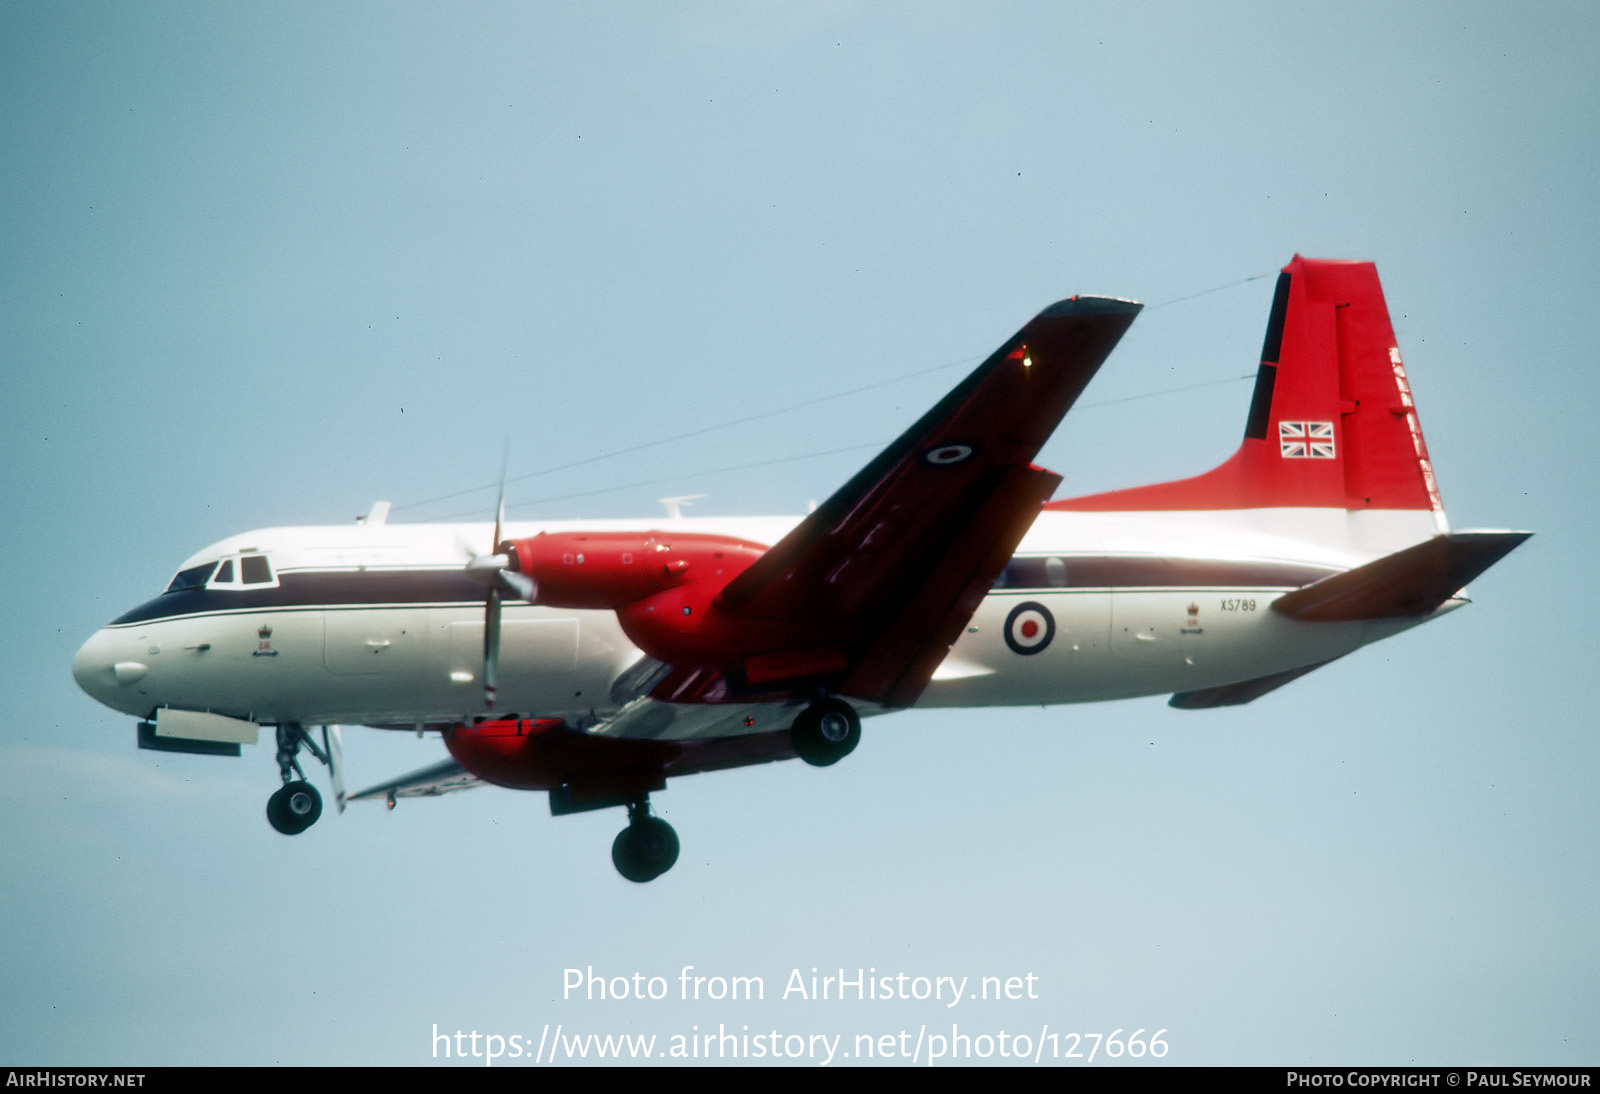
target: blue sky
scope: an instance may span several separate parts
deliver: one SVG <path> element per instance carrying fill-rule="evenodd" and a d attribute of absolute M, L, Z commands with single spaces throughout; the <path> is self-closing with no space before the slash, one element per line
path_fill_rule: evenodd
<path fill-rule="evenodd" d="M 0 243 L 5 585 L 11 721 L 0 741 L 0 981 L 9 988 L 0 1062 L 81 1064 L 431 1062 L 431 1027 L 519 1034 L 753 1028 L 847 1036 L 959 1024 L 973 1032 L 1164 1030 L 1178 1063 L 1596 1063 L 1597 765 L 1585 592 L 1595 532 L 1590 444 L 1600 18 L 1589 4 L 1309 4 L 209 5 L 8 5 L 0 13 Z M 249 527 L 345 521 L 390 498 L 398 521 L 490 512 L 493 480 L 506 442 L 516 477 L 907 375 L 873 391 L 514 483 L 515 517 L 617 517 L 660 512 L 656 497 L 705 492 L 697 513 L 794 513 L 827 494 L 1042 305 L 1076 291 L 1135 297 L 1151 304 L 1042 456 L 1072 494 L 1196 473 L 1235 446 L 1276 270 L 1294 253 L 1377 261 L 1452 523 L 1539 533 L 1473 587 L 1478 603 L 1231 712 L 1181 713 L 1157 699 L 1072 708 L 905 713 L 873 723 L 850 761 L 823 772 L 792 764 L 676 782 L 655 801 L 685 841 L 678 868 L 648 887 L 620 881 L 607 860 L 619 814 L 550 818 L 542 796 L 495 790 L 345 813 L 290 841 L 264 824 L 276 768 L 262 748 L 234 761 L 136 752 L 132 721 L 98 707 L 72 684 L 71 654 L 98 626 L 158 589 L 191 551 Z M 809 1004 L 775 998 L 793 968 L 1039 978 L 1040 998 L 951 1013 L 924 1003 Z M 762 1003 L 584 1003 L 560 998 L 565 968 L 675 978 L 682 967 L 767 980 Z M 439 757 L 438 742 L 348 730 L 352 782 L 376 782 Z"/>

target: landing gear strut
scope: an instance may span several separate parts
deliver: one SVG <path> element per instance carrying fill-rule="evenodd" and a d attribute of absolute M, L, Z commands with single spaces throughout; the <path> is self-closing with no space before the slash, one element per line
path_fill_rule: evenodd
<path fill-rule="evenodd" d="M 860 743 L 860 719 L 850 704 L 836 698 L 827 698 L 814 703 L 798 716 L 790 730 L 792 744 L 797 755 L 809 764 L 816 766 L 829 766 L 848 755 Z"/>
<path fill-rule="evenodd" d="M 283 786 L 269 798 L 266 810 L 268 821 L 277 832 L 287 835 L 294 835 L 304 831 L 319 819 L 322 809 L 321 797 L 315 788 L 306 780 L 297 760 L 297 754 L 302 744 L 326 764 L 327 758 L 306 735 L 300 725 L 291 723 L 277 725 L 277 759 Z"/>
<path fill-rule="evenodd" d="M 642 797 L 628 804 L 629 824 L 614 840 L 612 851 L 613 863 L 620 874 L 628 880 L 638 883 L 648 882 L 669 870 L 676 863 L 679 853 L 679 840 L 672 826 L 660 818 L 649 816 L 648 797 Z"/>

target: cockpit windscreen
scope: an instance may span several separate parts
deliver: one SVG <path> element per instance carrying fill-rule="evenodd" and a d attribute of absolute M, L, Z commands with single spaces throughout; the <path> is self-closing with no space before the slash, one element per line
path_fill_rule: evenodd
<path fill-rule="evenodd" d="M 164 591 L 169 593 L 204 587 L 217 565 L 216 561 L 185 569 L 179 572 Z"/>

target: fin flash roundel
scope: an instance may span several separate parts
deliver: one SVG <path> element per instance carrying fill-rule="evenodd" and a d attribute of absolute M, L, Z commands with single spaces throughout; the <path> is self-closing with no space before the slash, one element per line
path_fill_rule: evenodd
<path fill-rule="evenodd" d="M 1055 634 L 1056 626 L 1052 614 L 1044 605 L 1032 601 L 1019 604 L 1008 614 L 1005 625 L 1004 637 L 1007 645 L 1013 652 L 1025 656 L 1039 653 L 1049 646 Z"/>

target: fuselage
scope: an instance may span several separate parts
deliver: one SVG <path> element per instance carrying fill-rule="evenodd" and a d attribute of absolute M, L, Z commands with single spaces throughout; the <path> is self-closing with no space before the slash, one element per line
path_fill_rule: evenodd
<path fill-rule="evenodd" d="M 272 528 L 230 537 L 188 558 L 166 591 L 111 622 L 84 645 L 74 662 L 74 674 L 87 693 L 112 708 L 143 718 L 160 708 L 206 711 L 260 724 L 361 724 L 400 727 L 450 724 L 483 715 L 484 590 L 463 571 L 466 559 L 489 548 L 489 524 L 356 524 L 344 526 Z M 1231 513 L 1042 513 L 916 704 L 920 707 L 1050 705 L 1192 691 L 1320 663 L 1413 625 L 1420 619 L 1308 624 L 1268 610 L 1275 597 L 1395 549 L 1395 533 L 1373 512 L 1362 527 L 1331 513 L 1281 511 L 1260 530 Z M 503 612 L 497 709 L 564 721 L 574 728 L 602 727 L 626 700 L 614 686 L 642 657 L 611 611 L 556 609 L 508 601 Z M 717 534 L 770 546 L 789 531 L 799 518 L 683 519 L 507 525 L 509 539 L 574 529 Z"/>

